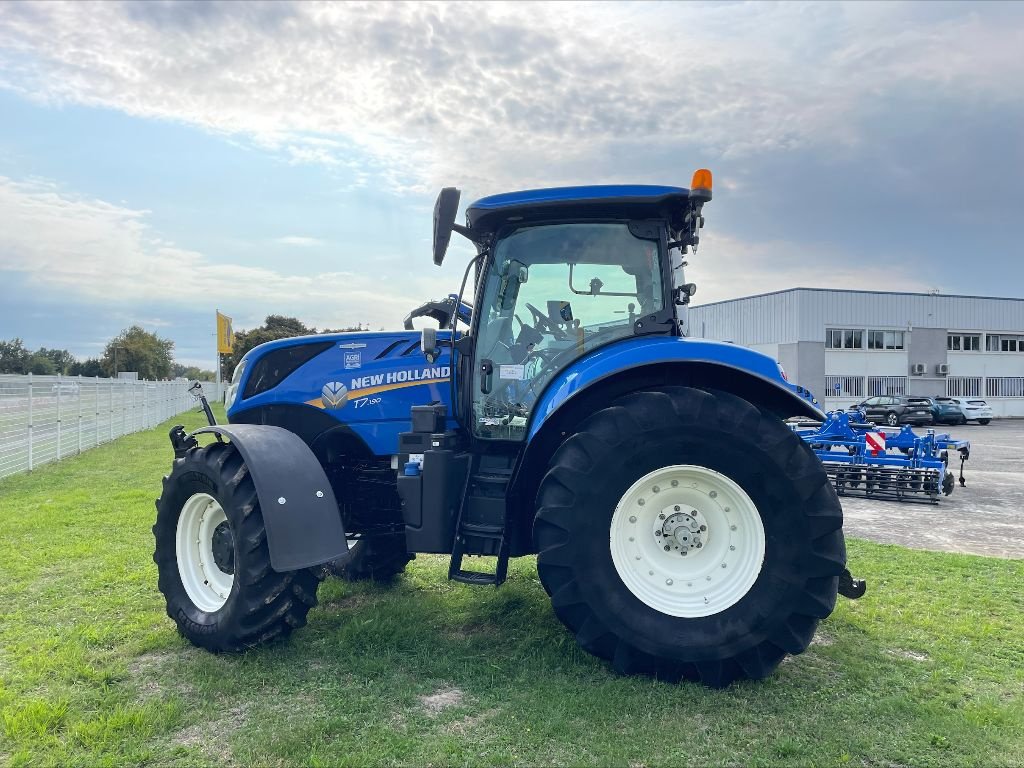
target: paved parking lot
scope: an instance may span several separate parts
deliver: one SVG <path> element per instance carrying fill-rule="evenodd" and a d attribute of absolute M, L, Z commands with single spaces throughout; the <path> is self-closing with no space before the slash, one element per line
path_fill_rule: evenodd
<path fill-rule="evenodd" d="M 937 505 L 910 504 L 855 498 L 843 498 L 845 521 L 844 528 L 848 536 L 916 548 L 1012 558 L 1024 558 L 1024 419 L 995 420 L 987 426 L 936 427 L 937 431 L 947 431 L 957 438 L 970 440 L 972 445 L 971 457 L 965 466 L 966 488 L 958 485 L 950 497 L 943 496 Z M 959 470 L 959 460 L 953 469 Z"/>

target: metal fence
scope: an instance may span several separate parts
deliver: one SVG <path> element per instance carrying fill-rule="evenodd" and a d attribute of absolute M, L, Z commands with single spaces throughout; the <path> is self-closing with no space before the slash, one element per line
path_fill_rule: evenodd
<path fill-rule="evenodd" d="M 188 383 L 185 379 L 161 382 L 99 378 L 21 375 L 0 375 L 0 477 L 31 470 L 43 464 L 60 460 L 124 435 L 149 428 L 195 406 L 195 400 L 187 393 Z M 207 395 L 213 401 L 217 395 L 216 385 L 204 384 Z"/>

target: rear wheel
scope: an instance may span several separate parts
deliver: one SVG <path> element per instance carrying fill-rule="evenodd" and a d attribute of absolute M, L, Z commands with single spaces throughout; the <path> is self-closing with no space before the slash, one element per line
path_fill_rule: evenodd
<path fill-rule="evenodd" d="M 175 461 L 171 474 L 164 478 L 162 496 L 156 501 L 157 517 L 153 530 L 156 541 L 154 559 L 158 568 L 158 585 L 165 598 L 168 616 L 175 621 L 180 633 L 197 646 L 213 651 L 240 651 L 284 635 L 305 624 L 307 613 L 316 603 L 319 575 L 313 568 L 283 573 L 272 570 L 262 515 L 252 480 L 238 450 L 230 443 L 217 443 L 194 449 Z"/>
<path fill-rule="evenodd" d="M 886 417 L 886 421 L 889 426 L 895 427 L 899 425 L 899 419 L 898 415 L 894 412 L 889 412 Z"/>
<path fill-rule="evenodd" d="M 786 654 L 805 650 L 819 621 L 832 612 L 845 559 L 841 506 L 819 460 L 779 419 L 730 394 L 675 387 L 659 391 L 636 393 L 593 415 L 556 452 L 539 491 L 535 531 L 539 573 L 559 618 L 575 633 L 580 644 L 624 673 L 645 672 L 669 679 L 689 678 L 717 687 L 743 677 L 760 678 L 770 674 Z"/>

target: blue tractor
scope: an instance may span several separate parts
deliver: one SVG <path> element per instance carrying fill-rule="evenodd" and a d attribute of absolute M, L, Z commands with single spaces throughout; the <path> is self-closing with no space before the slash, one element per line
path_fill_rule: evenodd
<path fill-rule="evenodd" d="M 847 572 L 840 502 L 821 463 L 784 419 L 823 417 L 810 393 L 786 381 L 776 361 L 743 347 L 685 337 L 685 311 L 696 287 L 683 281 L 684 258 L 698 247 L 705 204 L 711 200 L 711 174 L 701 169 L 690 186 L 596 186 L 535 190 L 486 197 L 468 206 L 465 225 L 456 224 L 459 190 L 443 189 L 434 210 L 433 260 L 440 266 L 454 231 L 476 246 L 458 293 L 412 311 L 402 331 L 311 336 L 265 343 L 246 354 L 232 376 L 227 399 L 228 424 L 170 433 L 176 456 L 157 506 L 155 559 L 169 615 L 192 643 L 215 652 L 245 650 L 303 625 L 328 569 L 345 578 L 390 580 L 419 552 L 451 555 L 449 578 L 471 585 L 501 585 L 510 558 L 536 554 L 539 577 L 558 617 L 586 650 L 610 662 L 616 671 L 723 686 L 738 678 L 763 678 L 786 656 L 803 652 L 840 593 L 857 598 L 864 586 Z"/>

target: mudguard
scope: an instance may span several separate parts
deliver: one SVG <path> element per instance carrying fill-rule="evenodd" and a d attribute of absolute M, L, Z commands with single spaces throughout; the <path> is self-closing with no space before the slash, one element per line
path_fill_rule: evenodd
<path fill-rule="evenodd" d="M 280 572 L 296 570 L 335 560 L 348 552 L 348 546 L 336 499 L 324 470 L 308 446 L 292 432 L 276 426 L 244 424 L 204 426 L 189 436 L 205 433 L 227 436 L 239 451 L 253 480 L 263 516 L 272 568 Z"/>
<path fill-rule="evenodd" d="M 645 367 L 669 364 L 699 365 L 730 372 L 737 377 L 746 377 L 764 392 L 768 392 L 787 404 L 793 416 L 821 419 L 823 415 L 811 393 L 784 380 L 775 361 L 766 355 L 738 345 L 701 339 L 653 336 L 628 339 L 607 346 L 577 360 L 561 372 L 557 380 L 547 387 L 534 407 L 528 438 L 532 440 L 548 420 L 569 400 L 595 383 L 621 373 L 636 372 Z"/>

